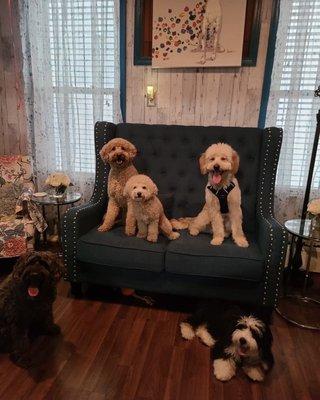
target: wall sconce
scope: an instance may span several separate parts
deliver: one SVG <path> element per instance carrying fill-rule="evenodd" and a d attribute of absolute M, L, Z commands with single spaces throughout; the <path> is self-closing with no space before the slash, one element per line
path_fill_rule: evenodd
<path fill-rule="evenodd" d="M 153 85 L 148 85 L 147 88 L 146 97 L 147 101 L 147 105 L 148 107 L 152 107 L 156 106 L 156 102 L 155 97 L 156 91 Z"/>

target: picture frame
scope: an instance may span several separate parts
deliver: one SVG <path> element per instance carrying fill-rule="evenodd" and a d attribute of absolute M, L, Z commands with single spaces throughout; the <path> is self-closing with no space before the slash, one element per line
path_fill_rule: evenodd
<path fill-rule="evenodd" d="M 135 3 L 134 39 L 134 65 L 148 66 L 152 64 L 152 18 L 153 0 L 136 0 Z M 245 23 L 244 38 L 242 61 L 242 66 L 247 66 L 252 67 L 256 66 L 259 45 L 261 22 L 262 0 L 247 0 L 246 17 Z"/>

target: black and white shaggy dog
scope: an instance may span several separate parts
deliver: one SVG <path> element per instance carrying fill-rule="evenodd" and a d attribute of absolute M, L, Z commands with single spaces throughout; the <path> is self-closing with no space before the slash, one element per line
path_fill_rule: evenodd
<path fill-rule="evenodd" d="M 212 348 L 214 374 L 218 380 L 227 381 L 231 379 L 236 373 L 237 367 L 241 367 L 247 376 L 255 381 L 263 381 L 265 376 L 266 372 L 272 368 L 274 361 L 271 349 L 272 343 L 272 334 L 267 320 L 258 310 L 254 311 L 248 307 L 240 306 L 226 302 L 216 301 L 208 303 L 198 310 L 195 314 L 185 321 L 180 324 L 181 332 L 184 339 L 191 340 L 197 335 L 203 343 Z"/>
<path fill-rule="evenodd" d="M 58 257 L 49 252 L 29 252 L 18 260 L 13 269 L 13 272 L 0 284 L 0 351 L 5 352 L 9 352 L 12 360 L 19 365 L 27 368 L 30 364 L 29 352 L 31 339 L 39 335 L 55 335 L 60 333 L 60 329 L 58 325 L 54 324 L 53 317 L 52 306 L 56 296 L 56 284 L 64 272 L 64 268 Z"/>

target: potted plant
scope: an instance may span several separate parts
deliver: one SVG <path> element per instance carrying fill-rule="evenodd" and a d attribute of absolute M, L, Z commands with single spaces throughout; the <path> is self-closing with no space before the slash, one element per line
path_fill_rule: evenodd
<path fill-rule="evenodd" d="M 59 198 L 63 197 L 65 194 L 68 187 L 72 185 L 71 181 L 68 175 L 64 173 L 60 172 L 56 172 L 49 175 L 44 183 L 54 189 L 55 194 L 52 196 Z"/>

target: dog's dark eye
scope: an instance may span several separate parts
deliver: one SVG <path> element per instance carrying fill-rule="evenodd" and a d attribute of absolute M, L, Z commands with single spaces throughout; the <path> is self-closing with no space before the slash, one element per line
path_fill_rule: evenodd
<path fill-rule="evenodd" d="M 112 146 L 112 151 L 115 151 L 116 149 L 115 145 L 113 148 Z"/>
<path fill-rule="evenodd" d="M 142 186 L 142 190 L 143 188 L 145 191 L 146 187 L 147 186 Z"/>
<path fill-rule="evenodd" d="M 133 189 L 136 189 L 138 187 L 134 186 Z"/>
<path fill-rule="evenodd" d="M 223 161 L 226 161 L 226 157 L 221 157 L 222 162 Z"/>
<path fill-rule="evenodd" d="M 120 147 L 123 152 L 125 150 L 123 146 Z"/>
<path fill-rule="evenodd" d="M 241 323 L 237 325 L 237 329 L 238 329 L 242 330 L 247 328 L 248 327 L 244 324 Z"/>
<path fill-rule="evenodd" d="M 209 161 L 214 161 L 215 159 L 215 157 L 213 157 L 209 159 L 211 160 Z"/>

